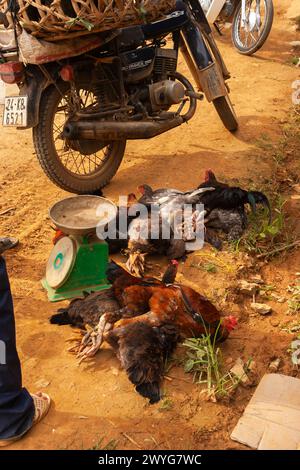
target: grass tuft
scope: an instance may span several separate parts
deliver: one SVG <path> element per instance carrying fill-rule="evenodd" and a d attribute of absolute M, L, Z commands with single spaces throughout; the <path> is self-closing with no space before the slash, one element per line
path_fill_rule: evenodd
<path fill-rule="evenodd" d="M 229 371 L 223 371 L 221 350 L 216 344 L 217 331 L 213 337 L 208 331 L 200 338 L 187 338 L 183 344 L 187 349 L 187 354 L 184 366 L 185 373 L 193 373 L 195 383 L 205 385 L 206 389 L 207 398 L 213 401 L 224 398 L 230 398 L 233 393 L 240 384 L 243 377 L 237 377 Z M 250 360 L 246 366 L 245 376 L 250 364 Z"/>
<path fill-rule="evenodd" d="M 174 405 L 172 401 L 169 397 L 166 397 L 161 400 L 159 408 L 159 411 L 171 411 L 169 410 L 173 409 Z"/>

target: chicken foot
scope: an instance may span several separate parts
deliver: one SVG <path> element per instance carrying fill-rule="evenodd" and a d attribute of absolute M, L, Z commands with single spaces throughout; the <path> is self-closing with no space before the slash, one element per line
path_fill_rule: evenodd
<path fill-rule="evenodd" d="M 147 254 L 139 251 L 135 252 L 129 253 L 129 257 L 127 263 L 126 262 L 126 267 L 130 273 L 137 277 L 143 277 L 144 274 L 146 269 L 146 262 L 145 258 Z"/>
<path fill-rule="evenodd" d="M 77 353 L 77 357 L 79 360 L 79 365 L 83 361 L 88 358 L 94 357 L 99 350 L 105 339 L 105 334 L 113 328 L 113 324 L 108 321 L 106 313 L 100 319 L 98 324 L 95 328 L 88 331 L 83 337 Z"/>

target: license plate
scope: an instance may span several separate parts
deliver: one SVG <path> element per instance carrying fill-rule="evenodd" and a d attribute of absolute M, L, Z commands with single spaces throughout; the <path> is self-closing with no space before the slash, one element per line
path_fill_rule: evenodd
<path fill-rule="evenodd" d="M 3 120 L 3 126 L 26 127 L 27 125 L 27 118 L 28 100 L 28 96 L 11 96 L 5 98 Z"/>

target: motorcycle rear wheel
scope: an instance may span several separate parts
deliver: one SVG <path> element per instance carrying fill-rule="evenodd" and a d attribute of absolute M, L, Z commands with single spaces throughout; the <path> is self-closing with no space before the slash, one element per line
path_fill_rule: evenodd
<path fill-rule="evenodd" d="M 250 14 L 254 15 L 254 9 L 252 9 L 253 1 L 254 0 L 246 0 L 246 13 L 248 13 L 248 23 L 247 28 L 249 29 L 247 32 L 246 27 L 242 28 L 241 25 L 241 2 L 239 2 L 235 12 L 232 24 L 232 42 L 240 54 L 247 55 L 251 55 L 258 51 L 263 46 L 269 35 L 272 27 L 274 14 L 273 0 L 260 0 L 264 5 L 264 13 L 262 26 L 258 32 L 253 29 L 251 31 Z M 252 42 L 248 43 L 249 36 Z M 257 38 L 255 37 L 255 33 L 257 33 Z M 244 35 L 244 39 L 242 39 L 242 34 Z"/>
<path fill-rule="evenodd" d="M 107 185 L 116 173 L 122 161 L 126 146 L 126 141 L 113 141 L 102 144 L 95 141 L 88 141 L 68 143 L 63 138 L 61 133 L 67 118 L 68 99 L 62 97 L 67 97 L 70 90 L 67 84 L 60 84 L 61 94 L 55 86 L 49 87 L 43 94 L 40 104 L 39 123 L 33 130 L 33 140 L 39 162 L 47 177 L 60 188 L 66 191 L 77 194 L 93 194 L 100 190 Z M 82 85 L 79 90 L 84 94 L 90 93 L 87 86 Z M 80 149 L 75 149 L 78 144 Z M 84 104 L 83 100 L 88 98 L 81 98 Z"/>

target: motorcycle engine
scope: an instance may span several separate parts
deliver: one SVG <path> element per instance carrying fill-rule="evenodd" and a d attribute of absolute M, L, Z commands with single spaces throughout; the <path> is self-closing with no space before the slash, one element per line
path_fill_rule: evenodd
<path fill-rule="evenodd" d="M 174 49 L 146 47 L 122 54 L 123 72 L 125 76 L 125 81 L 130 84 L 139 83 L 142 79 L 149 82 L 140 94 L 143 98 L 142 101 L 149 101 L 151 112 L 157 112 L 163 110 L 168 110 L 172 105 L 180 103 L 185 95 L 185 88 L 181 83 L 175 80 L 177 65 L 177 53 Z"/>
<path fill-rule="evenodd" d="M 153 73 L 155 82 L 149 85 L 149 94 L 151 105 L 153 111 L 166 110 L 171 106 L 175 104 L 179 104 L 185 96 L 185 90 L 183 85 L 175 79 L 177 64 L 177 52 L 172 49 L 168 49 L 158 48 L 156 51 L 156 55 L 154 63 L 154 68 Z"/>
<path fill-rule="evenodd" d="M 149 90 L 151 105 L 153 111 L 168 110 L 172 105 L 181 103 L 185 95 L 185 89 L 182 83 L 170 80 L 166 80 L 149 85 Z"/>

